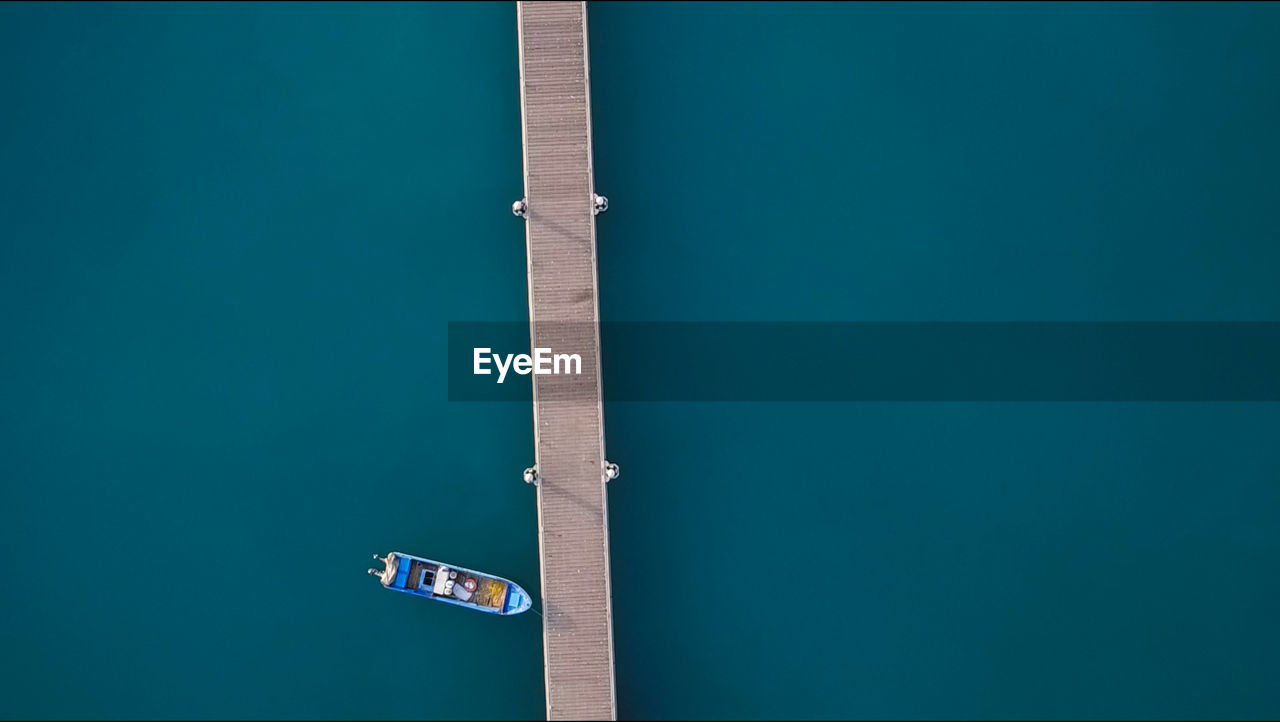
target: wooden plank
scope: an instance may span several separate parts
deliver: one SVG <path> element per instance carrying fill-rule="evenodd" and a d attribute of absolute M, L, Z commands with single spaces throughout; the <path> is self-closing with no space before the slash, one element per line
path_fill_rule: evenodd
<path fill-rule="evenodd" d="M 532 346 L 581 355 L 580 376 L 533 376 L 536 461 L 540 479 L 538 490 L 539 537 L 544 615 L 544 659 L 548 720 L 616 719 L 601 395 L 595 222 L 593 198 L 586 2 L 517 2 L 523 126 L 529 301 Z"/>

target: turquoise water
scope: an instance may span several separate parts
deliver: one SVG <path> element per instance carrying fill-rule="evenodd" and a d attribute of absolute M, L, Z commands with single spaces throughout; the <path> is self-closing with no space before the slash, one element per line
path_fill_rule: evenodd
<path fill-rule="evenodd" d="M 538 590 L 534 494 L 518 478 L 533 456 L 528 405 L 446 402 L 446 322 L 522 319 L 526 312 L 522 227 L 506 210 L 522 187 L 514 10 L 510 4 L 0 4 L 0 324 L 4 403 L 0 405 L 0 717 L 539 718 L 543 713 L 539 618 L 494 619 L 381 591 L 364 573 L 371 554 L 398 548 L 500 573 Z M 613 201 L 599 228 L 602 317 L 608 320 L 1280 320 L 1275 168 L 1280 166 L 1280 8 L 1267 5 L 1114 5 L 593 4 L 590 9 L 597 187 Z M 624 404 L 606 406 L 609 457 L 624 469 L 610 496 L 619 715 L 623 717 L 1273 717 L 1279 713 L 1280 411 L 1276 404 L 1076 403 Z M 805 589 L 809 607 L 789 604 L 790 589 Z"/>

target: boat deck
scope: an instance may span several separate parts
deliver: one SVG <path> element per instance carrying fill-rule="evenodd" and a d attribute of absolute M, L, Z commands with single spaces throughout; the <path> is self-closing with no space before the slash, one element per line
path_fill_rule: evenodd
<path fill-rule="evenodd" d="M 601 395 L 595 224 L 593 197 L 586 2 L 517 2 L 523 127 L 529 302 L 533 346 L 581 355 L 581 375 L 534 375 L 533 383 L 536 462 L 539 475 L 538 506 L 542 588 L 547 719 L 616 719 Z"/>

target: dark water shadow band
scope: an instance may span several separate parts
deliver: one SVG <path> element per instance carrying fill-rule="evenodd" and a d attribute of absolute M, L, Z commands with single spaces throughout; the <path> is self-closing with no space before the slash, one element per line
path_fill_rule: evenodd
<path fill-rule="evenodd" d="M 619 322 L 600 325 L 604 399 L 610 401 L 1280 401 L 1280 322 L 801 322 L 699 323 Z M 448 398 L 452 401 L 530 401 L 532 375 L 509 373 L 500 385 L 496 375 L 474 375 L 474 348 L 484 347 L 501 354 L 530 353 L 529 323 L 467 323 L 449 323 Z M 583 402 L 595 399 L 596 375 L 589 348 L 551 348 L 554 353 L 578 353 L 585 359 L 581 375 L 538 376 L 540 398 L 549 401 Z M 591 328 L 545 325 L 538 328 L 539 339 L 590 339 Z"/>

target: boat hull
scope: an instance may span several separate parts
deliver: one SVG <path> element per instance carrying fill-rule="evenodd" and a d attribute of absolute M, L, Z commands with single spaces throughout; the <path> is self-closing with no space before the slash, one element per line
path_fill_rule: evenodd
<path fill-rule="evenodd" d="M 385 569 L 381 571 L 371 569 L 370 574 L 379 577 L 383 586 L 388 589 L 486 613 L 507 616 L 523 613 L 531 607 L 531 598 L 525 590 L 511 580 L 466 568 L 392 551 L 385 557 L 374 557 L 385 564 Z"/>

